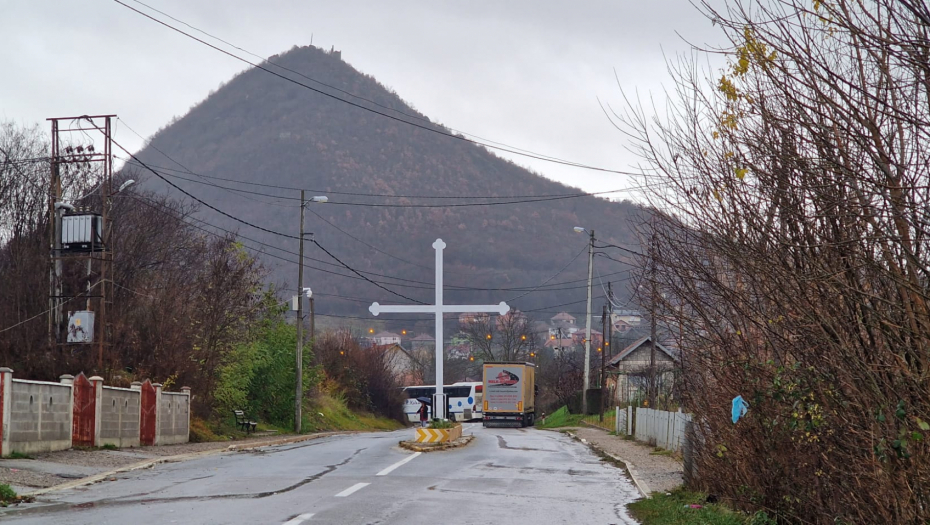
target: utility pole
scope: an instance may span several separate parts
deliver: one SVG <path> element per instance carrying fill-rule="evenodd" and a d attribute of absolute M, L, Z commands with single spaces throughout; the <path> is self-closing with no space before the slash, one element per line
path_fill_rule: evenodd
<path fill-rule="evenodd" d="M 582 401 L 582 413 L 586 416 L 588 412 L 587 399 L 587 392 L 589 388 L 590 362 L 591 321 L 592 311 L 592 292 L 593 270 L 594 243 L 595 237 L 594 230 L 590 230 L 588 270 L 586 312 L 586 329 L 583 384 Z"/>
<path fill-rule="evenodd" d="M 610 282 L 608 282 L 608 302 L 607 323 L 605 337 L 606 335 L 605 344 L 605 351 L 608 352 L 608 361 L 612 359 L 612 314 L 614 302 L 613 300 L 612 287 Z M 619 381 L 617 381 L 617 385 L 619 386 Z"/>
<path fill-rule="evenodd" d="M 653 409 L 657 409 L 656 405 L 657 395 L 656 358 L 657 335 L 656 318 L 656 305 L 657 301 L 656 278 L 655 249 L 655 236 L 653 231 L 649 252 L 650 258 L 651 289 L 650 336 L 651 341 L 650 364 L 650 376 L 649 407 Z"/>
<path fill-rule="evenodd" d="M 299 246 L 298 293 L 297 322 L 296 364 L 295 409 L 295 433 L 300 434 L 302 422 L 302 364 L 303 342 L 302 334 L 303 320 L 303 274 L 304 258 L 303 254 L 304 250 L 304 218 L 305 192 L 301 189 L 300 205 Z"/>
<path fill-rule="evenodd" d="M 605 379 L 606 353 L 609 347 L 606 339 L 604 339 L 607 333 L 608 306 L 606 303 L 603 307 L 602 320 L 602 335 L 601 358 L 600 391 L 599 422 L 603 422 L 606 390 Z"/>

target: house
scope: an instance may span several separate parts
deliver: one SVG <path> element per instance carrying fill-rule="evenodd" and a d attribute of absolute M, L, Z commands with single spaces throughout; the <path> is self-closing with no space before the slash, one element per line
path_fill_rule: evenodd
<path fill-rule="evenodd" d="M 593 349 L 601 346 L 603 340 L 603 336 L 602 332 L 592 329 L 591 330 L 591 348 Z M 579 344 L 584 345 L 585 342 L 586 330 L 578 330 L 570 335 L 575 344 Z"/>
<path fill-rule="evenodd" d="M 401 336 L 395 333 L 384 331 L 376 334 L 370 338 L 373 344 L 381 346 L 390 345 L 394 344 L 399 345 L 401 344 Z"/>
<path fill-rule="evenodd" d="M 576 318 L 573 316 L 565 312 L 561 312 L 550 318 L 550 325 L 554 328 L 561 328 L 564 330 L 568 330 L 576 327 Z"/>
<path fill-rule="evenodd" d="M 416 350 L 423 349 L 435 349 L 435 338 L 425 333 L 423 333 L 410 340 L 412 349 Z"/>
<path fill-rule="evenodd" d="M 557 353 L 573 350 L 574 346 L 574 341 L 570 338 L 560 338 L 556 335 L 553 335 L 545 342 L 544 347 L 551 348 Z"/>
<path fill-rule="evenodd" d="M 486 313 L 479 313 L 467 312 L 459 315 L 458 318 L 460 324 L 465 325 L 476 323 L 487 323 L 490 319 L 490 315 Z"/>
<path fill-rule="evenodd" d="M 411 352 L 398 343 L 383 345 L 374 345 L 370 347 L 370 351 L 384 353 L 390 370 L 400 385 L 414 385 L 422 382 L 423 364 L 417 356 L 417 352 Z"/>
<path fill-rule="evenodd" d="M 611 312 L 611 323 L 615 326 L 620 321 L 631 327 L 639 326 L 642 322 L 643 316 L 641 312 L 637 310 L 615 309 Z"/>
<path fill-rule="evenodd" d="M 651 337 L 647 336 L 634 341 L 609 360 L 605 367 L 608 378 L 606 383 L 612 394 L 613 403 L 620 405 L 639 401 L 646 396 L 650 371 L 652 344 Z M 675 371 L 678 366 L 678 352 L 658 342 L 655 346 L 656 352 L 656 371 L 659 393 L 670 393 L 674 383 Z"/>

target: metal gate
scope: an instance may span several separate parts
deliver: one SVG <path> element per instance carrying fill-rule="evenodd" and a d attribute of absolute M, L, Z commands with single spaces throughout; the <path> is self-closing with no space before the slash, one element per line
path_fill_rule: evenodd
<path fill-rule="evenodd" d="M 75 379 L 73 383 L 73 423 L 72 446 L 94 446 L 96 410 L 96 392 L 93 384 L 82 372 Z"/>
<path fill-rule="evenodd" d="M 141 385 L 141 407 L 140 430 L 140 441 L 142 446 L 150 446 L 154 445 L 156 432 L 156 414 L 157 410 L 156 393 L 156 389 L 148 379 Z"/>

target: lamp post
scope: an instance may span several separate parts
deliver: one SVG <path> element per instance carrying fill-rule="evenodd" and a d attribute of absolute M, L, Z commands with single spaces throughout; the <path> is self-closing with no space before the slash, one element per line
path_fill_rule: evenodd
<path fill-rule="evenodd" d="M 587 290 L 586 313 L 586 326 L 585 347 L 582 404 L 582 413 L 587 416 L 587 392 L 589 387 L 590 365 L 591 318 L 592 300 L 593 264 L 595 234 L 593 230 L 586 230 L 585 228 L 576 226 L 573 230 L 577 233 L 581 233 L 585 232 L 589 233 L 589 248 L 588 269 Z"/>
<path fill-rule="evenodd" d="M 302 329 L 303 325 L 303 300 L 301 296 L 305 293 L 311 302 L 311 315 L 313 311 L 312 292 L 309 287 L 305 289 L 303 285 L 304 247 L 304 210 L 306 203 L 304 190 L 301 190 L 300 220 L 299 231 L 298 294 L 297 317 L 296 371 L 295 390 L 295 433 L 299 434 L 301 430 L 303 386 L 302 381 L 303 337 Z M 315 196 L 309 202 L 324 203 L 328 201 L 328 196 Z M 311 316 L 311 332 L 313 331 Z"/>

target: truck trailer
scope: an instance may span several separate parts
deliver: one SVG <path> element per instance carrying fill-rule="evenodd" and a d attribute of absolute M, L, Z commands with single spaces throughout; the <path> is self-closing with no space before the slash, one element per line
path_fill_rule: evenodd
<path fill-rule="evenodd" d="M 535 364 L 523 362 L 485 362 L 483 366 L 483 426 L 488 427 L 518 427 L 533 426 L 535 422 Z"/>

